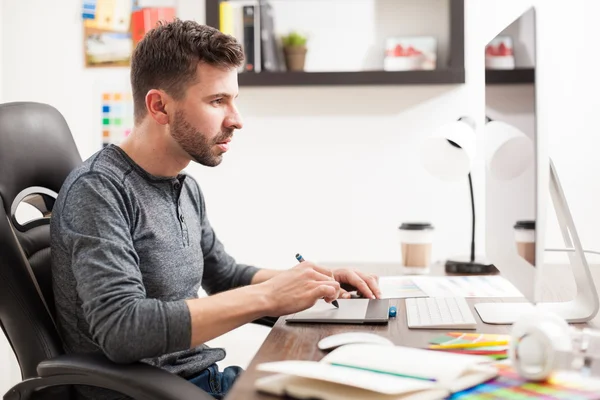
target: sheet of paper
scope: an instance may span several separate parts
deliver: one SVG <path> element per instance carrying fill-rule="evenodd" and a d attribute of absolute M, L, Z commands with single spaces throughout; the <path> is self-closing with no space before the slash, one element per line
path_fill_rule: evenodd
<path fill-rule="evenodd" d="M 402 276 L 388 276 L 379 278 L 379 284 L 383 299 L 400 298 L 428 297 L 427 293 L 420 289 L 413 280 L 412 277 Z"/>
<path fill-rule="evenodd" d="M 496 275 L 474 275 L 472 276 L 420 276 L 411 278 L 418 287 L 430 297 L 523 297 L 516 287 L 503 277 Z"/>

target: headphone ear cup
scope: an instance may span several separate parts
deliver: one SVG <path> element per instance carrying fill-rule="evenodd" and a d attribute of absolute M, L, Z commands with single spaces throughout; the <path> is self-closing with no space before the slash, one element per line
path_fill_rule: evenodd
<path fill-rule="evenodd" d="M 509 356 L 513 366 L 522 377 L 531 380 L 545 380 L 554 370 L 565 366 L 565 361 L 571 355 L 572 343 L 569 325 L 563 319 L 553 313 L 536 309 L 533 313 L 524 315 L 513 325 L 509 350 Z"/>

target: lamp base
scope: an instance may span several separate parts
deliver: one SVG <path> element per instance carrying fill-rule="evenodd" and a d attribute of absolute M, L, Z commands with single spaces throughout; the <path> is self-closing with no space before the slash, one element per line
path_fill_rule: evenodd
<path fill-rule="evenodd" d="M 482 261 L 472 261 L 474 262 L 463 260 L 447 260 L 445 264 L 445 273 L 462 274 L 496 274 L 500 271 L 492 264 Z"/>

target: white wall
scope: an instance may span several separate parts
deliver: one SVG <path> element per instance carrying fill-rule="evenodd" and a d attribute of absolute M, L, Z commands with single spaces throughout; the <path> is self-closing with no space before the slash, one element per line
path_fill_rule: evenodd
<path fill-rule="evenodd" d="M 307 259 L 327 261 L 398 261 L 399 255 L 395 229 L 402 220 L 428 219 L 438 228 L 433 256 L 440 258 L 469 252 L 470 214 L 467 183 L 442 183 L 427 175 L 418 162 L 418 142 L 439 125 L 463 115 L 473 116 L 481 127 L 484 111 L 483 46 L 533 2 L 524 0 L 466 0 L 466 84 L 453 86 L 421 86 L 286 88 L 241 88 L 239 106 L 245 118 L 245 128 L 236 135 L 230 152 L 222 165 L 214 169 L 192 166 L 188 169 L 201 183 L 207 199 L 210 219 L 230 253 L 240 261 L 277 269 L 293 266 L 295 252 L 302 252 Z M 594 0 L 538 1 L 538 31 L 543 44 L 539 50 L 540 130 L 551 137 L 551 151 L 557 165 L 585 247 L 600 249 L 600 239 L 596 232 L 600 214 L 598 207 L 600 158 L 595 157 L 600 141 L 593 127 L 597 106 L 598 81 L 593 50 L 600 28 L 593 19 L 599 10 Z M 3 101 L 30 100 L 52 103 L 66 116 L 84 158 L 99 149 L 100 140 L 94 96 L 101 81 L 128 79 L 126 70 L 83 70 L 80 0 L 62 0 L 59 4 L 42 0 L 5 0 L 0 22 L 4 35 L 0 41 L 0 60 L 4 60 L 0 96 Z M 179 0 L 179 17 L 204 20 L 204 1 Z M 474 175 L 478 215 L 484 216 L 483 165 L 478 158 Z M 549 243 L 556 245 L 559 235 L 556 225 L 549 225 Z M 478 244 L 483 251 L 483 219 L 478 218 Z M 15 367 L 12 362 L 0 364 L 3 369 Z"/>

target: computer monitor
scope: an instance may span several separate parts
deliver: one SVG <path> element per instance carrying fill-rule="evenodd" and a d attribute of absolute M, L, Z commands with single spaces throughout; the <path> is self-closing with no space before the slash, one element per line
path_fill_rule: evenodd
<path fill-rule="evenodd" d="M 486 144 L 486 256 L 504 276 L 518 288 L 528 301 L 512 303 L 478 303 L 474 307 L 484 322 L 495 324 L 509 324 L 514 322 L 524 313 L 531 311 L 535 305 L 552 311 L 570 322 L 582 322 L 593 318 L 598 311 L 598 298 L 579 239 L 555 170 L 547 154 L 548 138 L 539 132 L 537 119 L 539 104 L 536 92 L 540 83 L 537 78 L 537 54 L 536 17 L 535 8 L 530 8 L 514 21 L 486 46 L 486 107 L 487 121 L 484 140 Z M 578 291 L 575 300 L 559 303 L 544 303 L 541 298 L 544 269 L 544 236 L 546 225 L 546 204 L 550 192 L 566 246 L 574 250 L 569 255 Z"/>

